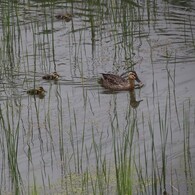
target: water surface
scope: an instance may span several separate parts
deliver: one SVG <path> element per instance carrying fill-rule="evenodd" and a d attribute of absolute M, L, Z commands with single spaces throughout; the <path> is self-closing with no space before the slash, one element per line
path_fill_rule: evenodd
<path fill-rule="evenodd" d="M 0 32 L 1 39 L 0 58 L 0 117 L 1 123 L 0 127 L 1 159 L 0 166 L 2 171 L 1 184 L 1 194 L 14 193 L 14 181 L 20 180 L 21 190 L 24 194 L 31 194 L 33 185 L 41 188 L 39 194 L 71 193 L 73 189 L 69 189 L 69 185 L 62 182 L 71 174 L 79 180 L 86 171 L 97 177 L 95 171 L 105 161 L 112 171 L 114 164 L 115 143 L 122 143 L 123 138 L 129 134 L 133 141 L 127 148 L 128 153 L 132 156 L 132 163 L 135 180 L 134 193 L 155 194 L 155 182 L 159 193 L 165 190 L 171 194 L 193 194 L 195 158 L 194 132 L 195 122 L 195 92 L 194 88 L 195 80 L 194 74 L 195 70 L 194 62 L 195 44 L 194 40 L 195 24 L 195 1 L 182 2 L 160 0 L 148 2 L 140 1 L 139 4 L 122 1 L 120 3 L 103 1 L 92 2 L 78 1 L 31 1 L 15 2 L 3 1 L 0 6 L 1 17 Z M 137 90 L 133 93 L 127 92 L 120 92 L 112 93 L 100 87 L 97 81 L 102 72 L 121 74 L 131 69 L 135 70 L 144 84 L 143 88 Z M 29 96 L 25 90 L 42 85 L 47 92 L 44 98 Z M 42 81 L 42 75 L 56 70 L 60 75 L 59 81 L 55 82 Z M 56 19 L 54 15 L 69 13 L 73 15 L 72 20 L 68 22 Z M 112 180 L 105 194 L 112 194 L 116 192 L 116 179 Z M 73 180 L 73 185 L 79 195 L 81 186 Z M 92 193 L 90 186 L 88 193 Z M 142 190 L 143 184 L 145 180 L 145 186 Z"/>

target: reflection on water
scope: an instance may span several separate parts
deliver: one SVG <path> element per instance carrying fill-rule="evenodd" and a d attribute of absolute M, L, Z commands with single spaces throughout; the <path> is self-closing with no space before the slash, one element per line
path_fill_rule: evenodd
<path fill-rule="evenodd" d="M 139 105 L 141 101 L 144 101 L 142 100 L 137 101 L 136 98 L 135 91 L 131 91 L 130 94 L 130 104 L 132 107 L 132 108 L 136 109 Z"/>
<path fill-rule="evenodd" d="M 2 1 L 0 5 L 1 18 L 0 29 L 0 130 L 1 158 L 0 167 L 2 172 L 0 180 L 1 186 L 0 194 L 12 194 L 19 191 L 25 194 L 33 194 L 32 186 L 41 187 L 40 194 L 52 193 L 53 188 L 45 189 L 52 183 L 60 186 L 56 190 L 71 194 L 77 192 L 103 194 L 130 194 L 123 185 L 132 186 L 134 194 L 156 194 L 165 192 L 171 194 L 194 194 L 194 152 L 195 146 L 193 141 L 195 94 L 194 88 L 195 78 L 194 38 L 195 26 L 194 1 L 158 1 L 152 2 L 140 1 L 140 6 L 130 1 L 117 2 L 113 1 L 69 1 L 65 2 L 59 1 L 28 1 L 18 2 Z M 131 69 L 136 71 L 144 84 L 143 88 L 128 92 L 112 92 L 103 90 L 97 82 L 101 72 L 109 72 L 124 76 Z M 27 89 L 34 89 L 38 86 L 42 86 L 47 92 L 44 98 L 37 98 L 26 93 Z M 61 77 L 56 81 L 46 81 L 42 79 L 43 75 L 57 71 Z M 55 17 L 63 14 L 67 22 Z M 128 180 L 131 171 L 135 181 Z M 64 181 L 67 176 L 72 179 Z M 126 173 L 128 177 L 121 178 Z M 71 17 L 66 13 L 73 13 Z M 95 190 L 92 186 L 99 186 Z"/>

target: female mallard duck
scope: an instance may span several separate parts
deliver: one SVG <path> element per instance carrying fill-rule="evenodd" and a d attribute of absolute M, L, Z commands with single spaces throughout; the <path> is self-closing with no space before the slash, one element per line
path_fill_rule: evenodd
<path fill-rule="evenodd" d="M 135 79 L 138 83 L 139 87 L 142 87 L 143 85 L 143 84 L 138 77 L 136 72 L 134 71 L 130 71 L 128 74 L 128 78 L 127 80 L 124 78 L 118 75 L 110 74 L 106 74 L 102 73 L 102 75 L 103 77 L 101 78 L 99 84 L 100 82 L 101 86 L 107 89 L 114 90 L 134 90 L 135 86 Z"/>
<path fill-rule="evenodd" d="M 59 14 L 55 16 L 57 19 L 65 20 L 66 22 L 70 22 L 68 21 L 72 20 L 72 16 L 74 16 L 70 13 L 67 13 L 63 14 Z"/>
<path fill-rule="evenodd" d="M 58 80 L 59 78 L 59 74 L 56 72 L 52 72 L 54 73 L 44 75 L 42 78 L 46 80 Z"/>
<path fill-rule="evenodd" d="M 31 89 L 27 91 L 27 94 L 32 95 L 44 95 L 45 91 L 46 92 L 43 87 L 40 87 L 36 89 Z"/>

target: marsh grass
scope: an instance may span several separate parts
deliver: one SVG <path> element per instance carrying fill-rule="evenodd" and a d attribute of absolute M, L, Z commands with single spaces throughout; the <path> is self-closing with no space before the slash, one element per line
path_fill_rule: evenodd
<path fill-rule="evenodd" d="M 175 83 L 176 77 L 176 65 L 170 70 L 170 56 L 167 51 L 166 56 L 167 61 L 166 65 L 168 91 L 165 101 L 161 102 L 158 86 L 154 78 L 153 49 L 148 39 L 151 51 L 152 72 L 153 76 L 152 91 L 152 99 L 146 99 L 147 111 L 139 115 L 140 110 L 134 110 L 128 105 L 123 117 L 118 109 L 120 105 L 118 105 L 117 94 L 109 94 L 111 99 L 107 106 L 110 108 L 107 130 L 101 129 L 101 125 L 97 125 L 89 118 L 89 112 L 95 117 L 97 112 L 91 97 L 91 92 L 84 87 L 85 68 L 83 54 L 87 54 L 87 49 L 83 50 L 83 44 L 87 42 L 89 37 L 91 42 L 92 58 L 96 56 L 96 40 L 103 40 L 104 25 L 110 22 L 109 33 L 113 40 L 113 69 L 117 72 L 120 68 L 117 63 L 124 59 L 130 62 L 133 57 L 135 47 L 134 32 L 138 28 L 138 35 L 141 31 L 140 20 L 142 19 L 141 8 L 133 1 L 121 1 L 119 5 L 117 1 L 88 1 L 84 11 L 87 19 L 82 28 L 76 29 L 73 22 L 69 36 L 70 57 L 74 56 L 73 63 L 75 68 L 70 67 L 70 72 L 81 79 L 82 94 L 78 96 L 82 103 L 81 108 L 74 104 L 74 97 L 68 92 L 65 99 L 63 95 L 63 85 L 58 84 L 54 91 L 53 83 L 47 84 L 48 92 L 46 100 L 40 100 L 34 97 L 28 97 L 27 104 L 27 109 L 26 113 L 21 99 L 6 99 L 0 106 L 0 116 L 1 174 L 1 187 L 0 194 L 8 194 L 11 190 L 11 194 L 30 194 L 34 195 L 51 193 L 70 194 L 149 194 L 161 194 L 165 191 L 181 195 L 180 178 L 184 178 L 185 191 L 194 194 L 194 166 L 192 150 L 193 135 L 195 112 L 194 103 L 189 99 L 183 103 L 181 115 L 181 107 L 178 103 Z M 40 82 L 37 78 L 37 71 L 49 72 L 57 69 L 55 46 L 56 48 L 55 23 L 54 18 L 48 19 L 48 12 L 43 12 L 44 30 L 40 29 L 39 20 L 30 20 L 30 28 L 32 32 L 32 48 L 28 48 L 24 43 L 21 32 L 20 15 L 20 10 L 16 3 L 8 1 L 9 9 L 2 9 L 2 24 L 3 44 L 0 51 L 1 60 L 0 79 L 4 78 L 6 73 L 8 78 L 12 78 L 16 71 L 20 72 L 20 65 L 21 59 L 17 60 L 23 54 L 25 76 L 22 87 L 36 86 Z M 174 166 L 174 159 L 170 161 L 173 148 L 177 141 L 174 137 L 174 128 L 179 128 L 179 134 L 183 139 L 181 143 L 182 149 L 181 156 L 183 169 L 177 171 Z M 27 162 L 27 182 L 21 174 L 22 167 L 19 166 L 19 147 L 24 147 Z M 146 1 L 147 7 L 148 27 L 152 17 L 156 17 L 157 12 L 156 1 L 152 5 L 150 1 Z M 60 169 L 59 180 L 55 183 L 47 172 L 47 165 L 54 172 L 58 171 L 54 164 Z M 101 94 L 96 91 L 95 97 L 97 97 L 99 108 L 104 100 Z M 37 171 L 34 165 L 38 161 L 43 164 L 38 177 Z M 55 10 L 55 4 L 50 1 L 51 15 Z M 47 164 L 44 158 L 49 152 L 50 157 Z M 20 139 L 23 135 L 26 139 L 21 144 Z M 56 102 L 56 110 L 52 106 L 52 101 Z M 126 68 L 132 67 L 130 63 L 125 63 Z M 37 157 L 34 150 L 37 150 L 41 158 Z M 154 16 L 150 15 L 151 9 L 154 9 Z M 177 119 L 177 124 L 172 125 L 175 118 Z M 86 29 L 91 33 L 87 38 Z M 73 9 L 73 1 L 71 1 L 70 9 Z M 71 46 L 73 42 L 77 43 L 75 47 Z M 45 48 L 44 41 L 49 44 Z M 93 14 L 94 7 L 98 10 Z M 27 75 L 32 77 L 29 82 Z M 43 2 L 43 7 L 49 4 Z M 151 110 L 155 104 L 155 111 Z M 41 182 L 37 180 L 40 175 Z"/>
<path fill-rule="evenodd" d="M 16 111 L 14 108 L 13 102 L 11 102 L 7 101 L 6 106 L 5 105 L 6 111 L 4 115 L 1 106 L 0 109 L 0 113 L 1 129 L 1 133 L 5 135 L 4 140 L 2 140 L 4 151 L 7 155 L 5 157 L 6 161 L 8 162 L 9 174 L 10 175 L 13 192 L 13 193 L 18 194 L 20 194 L 23 190 L 22 180 L 18 166 L 18 142 L 19 138 L 20 120 L 21 114 L 20 116 L 20 105 Z M 15 112 L 19 113 L 16 117 Z M 6 165 L 5 163 L 2 164 Z"/>

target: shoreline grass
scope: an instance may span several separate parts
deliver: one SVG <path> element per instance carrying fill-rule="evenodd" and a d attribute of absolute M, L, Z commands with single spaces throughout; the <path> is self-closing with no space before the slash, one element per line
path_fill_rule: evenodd
<path fill-rule="evenodd" d="M 194 170 L 194 147 L 193 142 L 195 122 L 195 107 L 193 97 L 186 97 L 185 101 L 178 98 L 176 69 L 177 63 L 178 51 L 172 51 L 170 45 L 155 45 L 146 29 L 160 31 L 157 25 L 159 9 L 157 1 L 151 2 L 147 1 L 146 5 L 139 6 L 136 1 L 110 1 L 102 1 L 76 2 L 72 1 L 64 3 L 52 2 L 26 2 L 20 3 L 7 1 L 1 9 L 2 13 L 0 60 L 0 84 L 1 88 L 0 109 L 0 166 L 1 172 L 0 187 L 0 194 L 27 194 L 31 195 L 48 194 L 141 194 L 145 195 L 166 193 L 179 194 L 187 192 L 195 194 Z M 149 49 L 151 68 L 151 72 L 144 71 L 152 77 L 151 94 L 143 89 L 135 93 L 144 97 L 141 108 L 133 109 L 130 104 L 131 96 L 127 93 L 104 94 L 98 89 L 93 90 L 85 86 L 85 77 L 90 78 L 102 69 L 117 72 L 130 69 L 137 64 L 133 63 L 134 56 L 145 55 L 142 46 L 146 41 L 149 45 Z M 38 85 L 44 85 L 48 88 L 46 98 L 29 97 L 24 91 L 30 86 L 36 87 Z M 59 71 L 63 75 L 57 83 L 41 81 L 41 74 L 53 71 Z M 75 12 L 72 20 L 68 23 L 56 20 L 54 14 L 60 10 Z M 160 91 L 160 84 L 156 78 L 156 71 L 166 71 L 166 91 Z M 194 48 L 194 41 L 192 20 L 190 19 L 188 28 L 186 20 L 184 24 L 185 34 L 190 29 L 192 44 Z M 163 55 L 163 67 L 157 69 L 155 60 L 162 59 Z M 163 51 L 159 50 L 157 55 L 158 47 L 163 47 Z M 184 43 L 188 45 L 187 35 Z M 70 77 L 70 83 L 69 81 L 66 76 Z M 169 8 L 167 1 L 165 5 Z"/>

